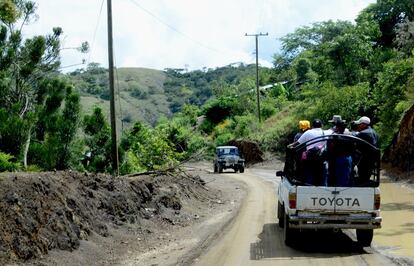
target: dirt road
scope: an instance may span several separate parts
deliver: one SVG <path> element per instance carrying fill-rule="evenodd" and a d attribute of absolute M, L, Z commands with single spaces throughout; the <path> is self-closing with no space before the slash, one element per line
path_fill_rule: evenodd
<path fill-rule="evenodd" d="M 222 174 L 223 176 L 245 182 L 248 187 L 248 194 L 236 218 L 219 239 L 207 250 L 205 254 L 195 261 L 195 265 L 272 265 L 276 264 L 287 265 L 413 265 L 413 257 L 409 258 L 397 257 L 389 251 L 396 250 L 402 251 L 397 255 L 412 256 L 412 246 L 414 241 L 412 228 L 414 216 L 413 207 L 410 202 L 414 202 L 414 197 L 408 198 L 409 193 L 400 200 L 396 197 L 391 197 L 392 193 L 402 193 L 395 184 L 383 185 L 384 227 L 375 233 L 373 247 L 361 249 L 356 243 L 354 233 L 350 230 L 336 233 L 330 232 L 308 232 L 301 234 L 299 241 L 293 248 L 284 246 L 282 230 L 278 228 L 276 214 L 276 189 L 281 179 L 274 177 L 275 169 L 247 169 L 244 174 L 234 174 L 230 173 Z M 394 214 L 399 214 L 402 219 L 392 219 L 390 211 Z M 399 239 L 401 233 L 403 238 Z M 393 203 L 388 201 L 393 199 Z"/>
<path fill-rule="evenodd" d="M 354 233 L 350 230 L 336 233 L 330 232 L 310 232 L 302 233 L 297 244 L 292 247 L 285 247 L 282 237 L 282 230 L 277 226 L 276 209 L 276 193 L 280 180 L 275 175 L 275 170 L 283 168 L 283 162 L 275 160 L 273 162 L 247 169 L 244 174 L 235 174 L 230 171 L 220 174 L 213 174 L 211 162 L 192 163 L 186 170 L 196 176 L 200 176 L 205 182 L 205 186 L 196 186 L 191 182 L 181 188 L 188 192 L 181 198 L 182 208 L 179 214 L 171 212 L 174 224 L 159 217 L 141 219 L 135 223 L 127 223 L 123 225 L 113 225 L 109 227 L 107 236 L 101 236 L 96 233 L 91 234 L 88 240 L 81 240 L 79 248 L 72 251 L 53 249 L 45 257 L 25 263 L 27 265 L 177 265 L 289 265 L 414 265 L 414 189 L 399 183 L 395 183 L 386 178 L 381 182 L 383 228 L 375 231 L 374 242 L 371 248 L 361 249 L 356 243 Z M 177 185 L 163 181 L 163 191 L 168 191 Z"/>

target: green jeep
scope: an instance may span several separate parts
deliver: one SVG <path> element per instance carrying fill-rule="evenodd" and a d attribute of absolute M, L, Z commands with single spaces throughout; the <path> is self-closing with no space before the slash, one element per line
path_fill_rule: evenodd
<path fill-rule="evenodd" d="M 240 171 L 240 173 L 244 173 L 245 163 L 245 161 L 241 156 L 237 147 L 235 146 L 219 146 L 216 148 L 216 152 L 214 162 L 214 173 L 221 173 L 224 171 L 223 170 L 231 168 L 232 169 L 236 172 Z"/>

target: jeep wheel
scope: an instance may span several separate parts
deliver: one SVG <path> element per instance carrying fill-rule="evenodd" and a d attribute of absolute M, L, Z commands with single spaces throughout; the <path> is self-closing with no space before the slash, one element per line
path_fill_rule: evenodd
<path fill-rule="evenodd" d="M 221 173 L 223 172 L 223 168 L 220 164 L 218 167 L 218 172 Z"/>
<path fill-rule="evenodd" d="M 215 163 L 214 168 L 214 173 L 217 173 L 218 171 L 217 165 Z"/>
<path fill-rule="evenodd" d="M 244 167 L 242 167 L 244 166 L 240 167 L 239 171 L 240 169 L 240 173 L 244 173 Z"/>
<path fill-rule="evenodd" d="M 356 234 L 358 243 L 363 247 L 369 247 L 371 244 L 373 237 L 373 229 L 356 229 Z"/>

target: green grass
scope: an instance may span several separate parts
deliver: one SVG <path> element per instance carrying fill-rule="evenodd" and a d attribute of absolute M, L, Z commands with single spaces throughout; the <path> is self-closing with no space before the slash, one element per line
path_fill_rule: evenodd
<path fill-rule="evenodd" d="M 120 134 L 122 126 L 122 120 L 124 120 L 123 126 L 124 130 L 129 129 L 136 121 L 142 121 L 154 125 L 160 116 L 169 114 L 169 104 L 164 93 L 163 84 L 166 77 L 164 72 L 156 70 L 141 68 L 119 68 L 115 74 L 116 114 L 118 131 Z M 95 95 L 83 94 L 81 97 L 82 114 L 91 114 L 94 107 L 99 106 L 109 120 L 110 112 L 110 101 L 102 99 Z M 146 99 L 141 99 L 131 96 L 131 82 L 133 86 L 138 86 L 140 90 L 147 92 Z"/>

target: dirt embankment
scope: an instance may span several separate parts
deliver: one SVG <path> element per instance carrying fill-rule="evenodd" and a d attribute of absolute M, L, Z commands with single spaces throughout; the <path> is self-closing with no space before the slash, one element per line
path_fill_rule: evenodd
<path fill-rule="evenodd" d="M 414 180 L 414 104 L 404 115 L 403 119 L 401 121 L 399 129 L 397 133 L 396 133 L 390 146 L 384 151 L 383 160 L 385 162 L 384 166 L 389 172 L 393 176 L 398 176 L 405 179 L 408 178 Z"/>
<path fill-rule="evenodd" d="M 105 236 L 111 235 L 111 228 L 118 226 L 136 224 L 158 224 L 162 223 L 165 228 L 177 226 L 186 226 L 198 218 L 190 209 L 183 210 L 183 203 L 190 200 L 193 206 L 197 208 L 201 205 L 217 201 L 217 193 L 207 190 L 204 185 L 204 181 L 197 176 L 190 176 L 181 172 L 173 175 L 128 177 L 114 178 L 110 176 L 98 174 L 88 175 L 72 172 L 48 172 L 31 174 L 13 173 L 0 175 L 0 265 L 15 262 L 21 262 L 40 257 L 55 249 L 72 251 L 79 247 L 81 240 L 86 240 L 94 235 Z M 155 229 L 152 230 L 139 226 L 140 234 L 153 234 Z"/>
<path fill-rule="evenodd" d="M 264 154 L 261 150 L 258 144 L 254 142 L 245 140 L 232 140 L 227 143 L 227 145 L 235 146 L 239 148 L 240 152 L 243 156 L 244 160 L 245 158 L 246 165 L 250 166 L 256 163 L 259 163 L 264 161 Z"/>

